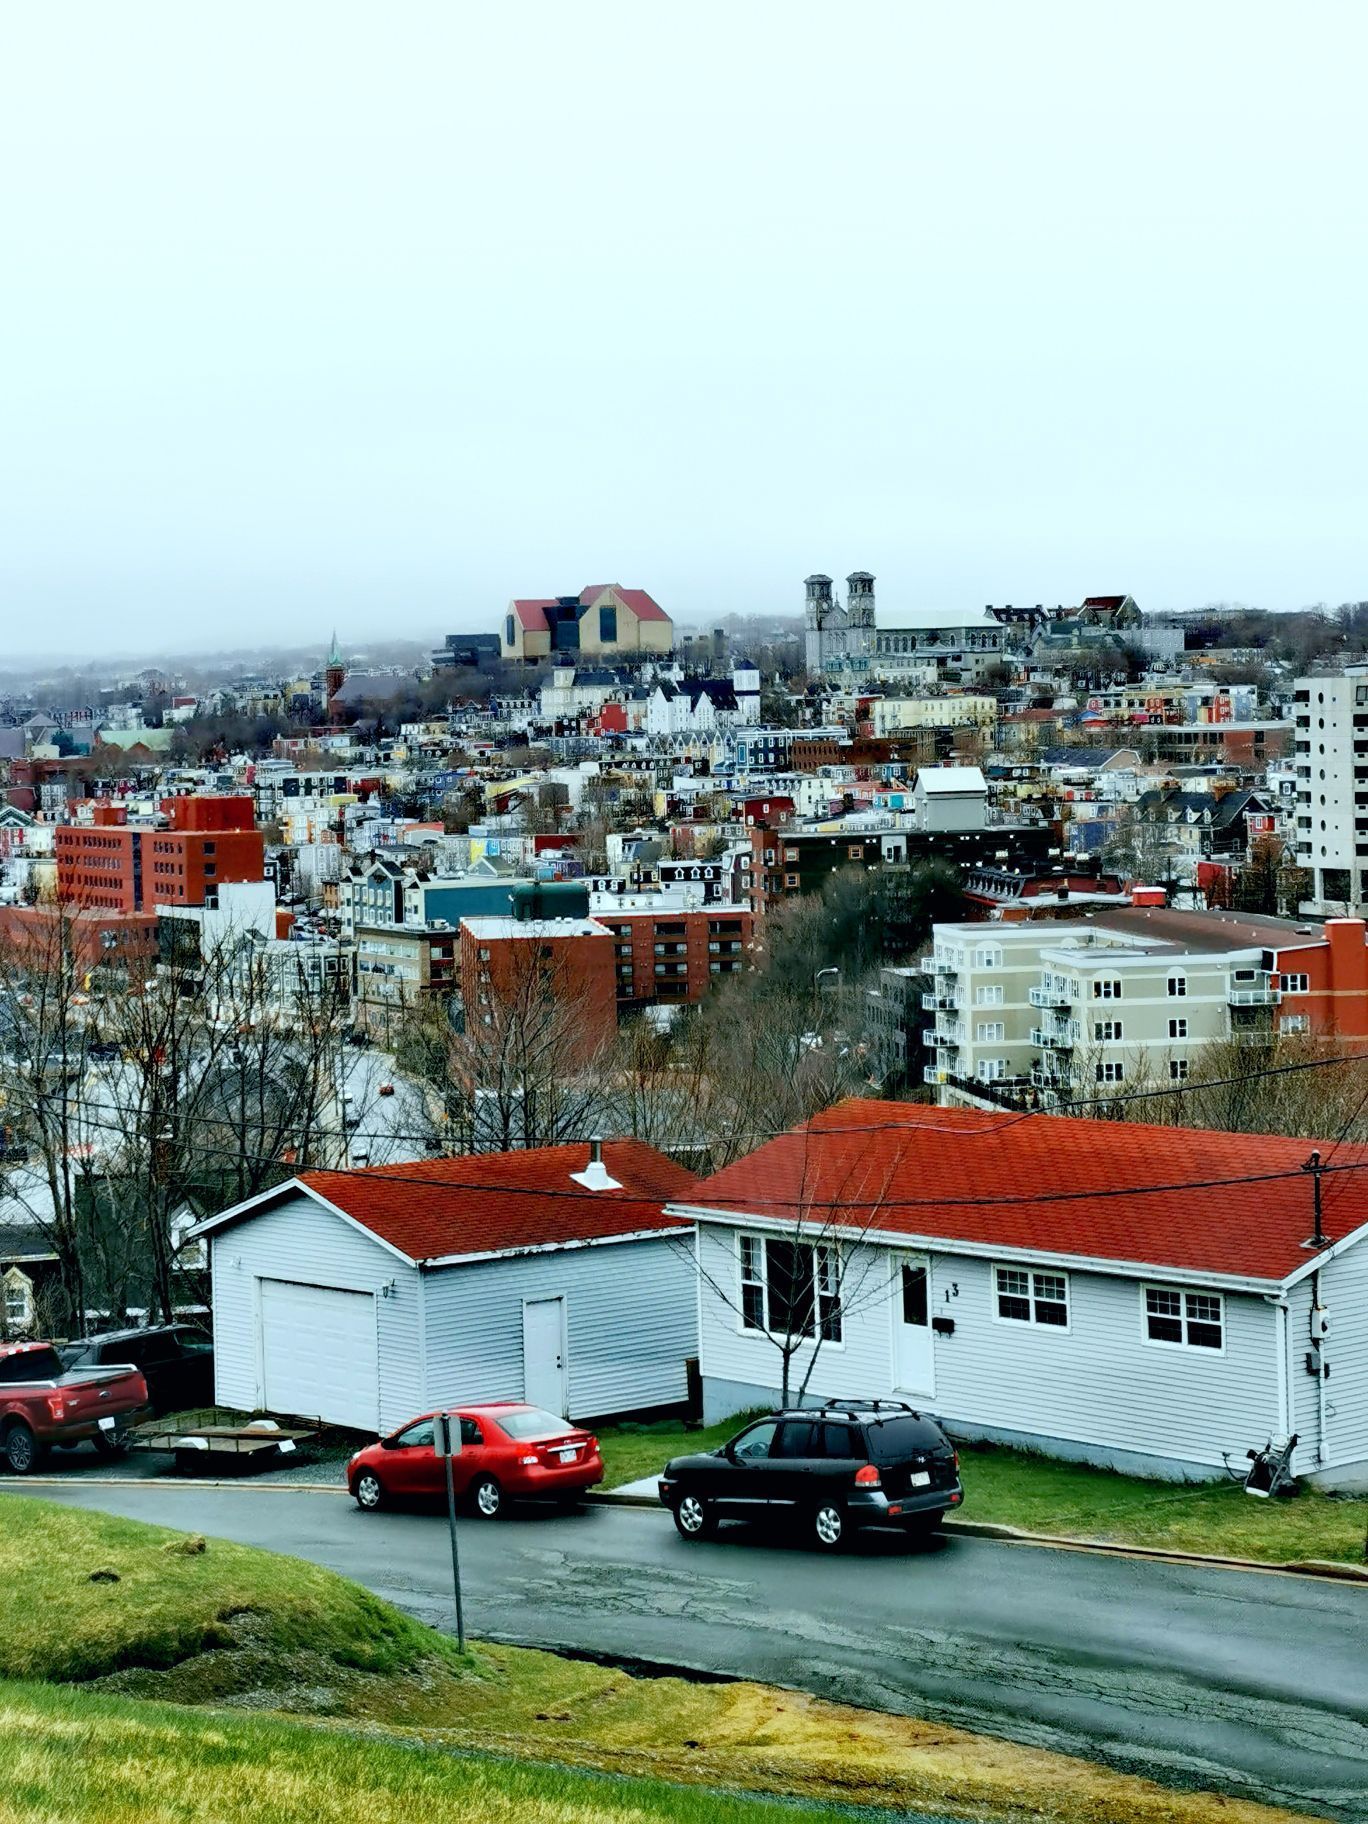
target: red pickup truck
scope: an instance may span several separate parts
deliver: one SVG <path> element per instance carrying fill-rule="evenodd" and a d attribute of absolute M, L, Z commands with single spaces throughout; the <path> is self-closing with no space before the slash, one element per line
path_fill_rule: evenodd
<path fill-rule="evenodd" d="M 29 1474 L 38 1464 L 47 1445 L 67 1446 L 90 1440 L 103 1455 L 117 1455 L 127 1430 L 153 1416 L 143 1374 L 130 1364 L 67 1371 L 56 1348 L 47 1342 L 0 1344 L 0 1455 L 14 1474 Z"/>

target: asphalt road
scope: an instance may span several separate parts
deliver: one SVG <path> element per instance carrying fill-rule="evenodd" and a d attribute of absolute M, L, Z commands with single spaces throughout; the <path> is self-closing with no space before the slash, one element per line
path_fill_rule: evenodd
<path fill-rule="evenodd" d="M 594 1506 L 575 1516 L 517 1515 L 497 1524 L 463 1519 L 460 1532 L 469 1631 L 476 1636 L 770 1681 L 857 1704 L 935 1719 L 1081 1755 L 1183 1787 L 1209 1787 L 1368 1824 L 1368 1587 L 1256 1572 L 1230 1572 L 969 1539 L 920 1546 L 872 1534 L 840 1559 L 820 1559 L 777 1536 L 727 1528 L 716 1542 L 685 1544 L 662 1513 Z M 429 1512 L 364 1516 L 341 1497 L 279 1488 L 171 1488 L 46 1486 L 33 1493 L 293 1553 L 337 1569 L 435 1626 L 453 1625 L 445 1519 Z"/>

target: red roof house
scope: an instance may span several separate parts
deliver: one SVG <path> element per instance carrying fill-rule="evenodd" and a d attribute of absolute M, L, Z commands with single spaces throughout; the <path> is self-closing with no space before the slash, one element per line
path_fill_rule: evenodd
<path fill-rule="evenodd" d="M 521 1398 L 579 1419 L 678 1406 L 686 1396 L 686 1361 L 697 1354 L 696 1291 L 691 1224 L 664 1211 L 665 1200 L 693 1194 L 692 1174 L 641 1142 L 620 1141 L 307 1172 L 200 1225 L 210 1247 L 216 1358 L 216 1397 L 221 1404 L 315 1418 L 373 1433 L 443 1404 Z"/>
<path fill-rule="evenodd" d="M 932 1406 L 960 1431 L 1160 1474 L 1209 1474 L 1271 1435 L 1299 1434 L 1298 1469 L 1329 1475 L 1368 1460 L 1368 1145 L 1044 1115 L 849 1100 L 707 1178 L 670 1210 L 698 1222 L 703 1305 L 700 1344 L 706 1413 L 713 1418 L 773 1396 L 781 1333 L 801 1338 L 796 1354 L 811 1393 L 903 1397 Z M 1335 1361 L 1333 1412 L 1324 1396 Z"/>

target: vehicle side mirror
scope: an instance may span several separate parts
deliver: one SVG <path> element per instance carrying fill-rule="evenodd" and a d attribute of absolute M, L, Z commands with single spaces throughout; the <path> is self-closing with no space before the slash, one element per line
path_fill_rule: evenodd
<path fill-rule="evenodd" d="M 720 1454 L 730 1462 L 735 1463 L 739 1460 L 737 1451 L 733 1443 L 729 1443 L 722 1448 Z"/>
<path fill-rule="evenodd" d="M 391 1435 L 380 1440 L 382 1448 L 387 1450 L 394 1449 L 399 1447 L 399 1440 L 397 1435 Z"/>

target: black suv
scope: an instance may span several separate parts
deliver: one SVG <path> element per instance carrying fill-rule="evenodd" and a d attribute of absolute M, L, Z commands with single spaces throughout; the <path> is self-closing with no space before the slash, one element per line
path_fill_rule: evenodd
<path fill-rule="evenodd" d="M 106 1333 L 63 1349 L 65 1364 L 70 1369 L 125 1363 L 141 1369 L 153 1408 L 157 1414 L 212 1406 L 214 1399 L 214 1351 L 211 1339 L 196 1326 L 178 1325 L 132 1328 Z"/>
<path fill-rule="evenodd" d="M 835 1550 L 859 1527 L 890 1526 L 923 1535 L 939 1529 L 945 1513 L 963 1503 L 957 1453 L 935 1420 L 897 1401 L 832 1401 L 820 1407 L 775 1412 L 751 1424 L 717 1452 L 674 1458 L 666 1466 L 659 1484 L 660 1499 L 671 1511 L 680 1535 L 692 1540 L 711 1536 L 722 1519 L 793 1515 L 820 1549 Z"/>

